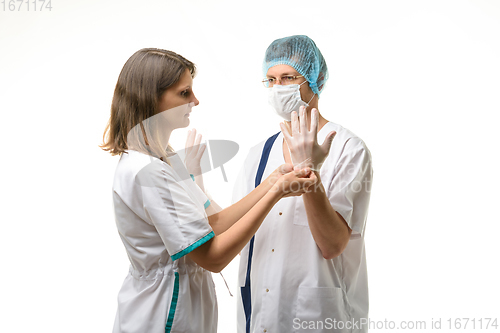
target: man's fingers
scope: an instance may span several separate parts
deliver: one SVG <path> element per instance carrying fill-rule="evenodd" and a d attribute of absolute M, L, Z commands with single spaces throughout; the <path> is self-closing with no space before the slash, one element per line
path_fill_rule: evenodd
<path fill-rule="evenodd" d="M 300 133 L 299 122 L 298 115 L 296 111 L 293 111 L 291 114 L 292 135 Z"/>
<path fill-rule="evenodd" d="M 299 108 L 300 118 L 300 132 L 305 134 L 306 133 L 308 132 L 308 127 L 306 107 L 302 106 Z"/>
<path fill-rule="evenodd" d="M 292 135 L 290 134 L 292 133 L 291 126 L 291 122 L 287 121 L 282 122 L 284 123 L 286 130 L 287 128 L 288 134 Z"/>
<path fill-rule="evenodd" d="M 311 112 L 311 132 L 316 135 L 319 125 L 319 121 L 318 110 L 315 108 L 313 108 Z"/>

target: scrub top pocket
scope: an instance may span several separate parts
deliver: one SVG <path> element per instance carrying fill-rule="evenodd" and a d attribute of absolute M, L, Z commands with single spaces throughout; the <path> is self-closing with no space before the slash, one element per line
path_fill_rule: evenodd
<path fill-rule="evenodd" d="M 345 311 L 345 307 L 343 297 L 343 292 L 341 288 L 326 288 L 304 287 L 299 287 L 297 302 L 297 309 L 294 318 L 294 333 L 311 332 L 349 332 L 345 328 L 342 330 L 338 329 L 334 329 L 334 318 L 337 326 L 340 320 L 344 325 L 349 319 Z"/>

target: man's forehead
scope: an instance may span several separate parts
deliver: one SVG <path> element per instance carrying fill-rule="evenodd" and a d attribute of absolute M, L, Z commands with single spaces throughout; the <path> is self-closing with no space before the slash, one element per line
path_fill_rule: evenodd
<path fill-rule="evenodd" d="M 282 64 L 283 65 L 277 65 L 270 68 L 268 70 L 266 75 L 269 76 L 273 76 L 292 75 L 299 75 L 299 73 L 292 67 L 291 66 Z"/>

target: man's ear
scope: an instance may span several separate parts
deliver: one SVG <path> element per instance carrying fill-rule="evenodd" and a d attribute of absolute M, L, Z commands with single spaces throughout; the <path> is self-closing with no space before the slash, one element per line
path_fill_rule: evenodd
<path fill-rule="evenodd" d="M 318 81 L 322 81 L 324 80 L 324 76 L 322 72 L 320 72 L 318 78 L 317 82 Z M 325 84 L 320 84 L 322 85 L 318 86 L 318 91 L 321 91 L 324 85 Z"/>

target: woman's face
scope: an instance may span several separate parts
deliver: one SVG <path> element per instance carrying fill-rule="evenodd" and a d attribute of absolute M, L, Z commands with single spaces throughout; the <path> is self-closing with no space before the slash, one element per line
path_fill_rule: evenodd
<path fill-rule="evenodd" d="M 191 111 L 191 107 L 199 104 L 199 102 L 195 96 L 192 89 L 193 81 L 190 71 L 186 69 L 184 73 L 176 84 L 167 89 L 160 98 L 158 108 L 162 115 L 162 119 L 171 131 L 177 128 L 183 128 L 189 126 L 189 115 Z M 194 103 L 190 105 L 186 104 Z"/>

